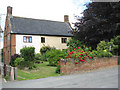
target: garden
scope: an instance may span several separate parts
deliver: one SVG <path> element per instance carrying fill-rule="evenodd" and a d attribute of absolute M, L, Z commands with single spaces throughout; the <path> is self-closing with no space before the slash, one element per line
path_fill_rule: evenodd
<path fill-rule="evenodd" d="M 77 65 L 81 66 L 86 63 L 95 63 L 92 61 L 95 61 L 95 58 L 103 58 L 107 57 L 108 58 L 116 56 L 118 56 L 118 44 L 120 43 L 119 38 L 120 40 L 120 36 L 116 36 L 118 37 L 113 38 L 108 42 L 104 41 L 104 40 L 99 42 L 97 45 L 96 49 L 91 49 L 93 48 L 88 45 L 86 45 L 81 41 L 73 39 L 69 40 L 67 43 L 68 48 L 63 50 L 59 50 L 53 47 L 45 46 L 44 46 L 40 49 L 40 53 L 35 53 L 35 48 L 33 47 L 25 47 L 20 50 L 20 55 L 16 54 L 11 57 L 11 60 L 9 64 L 14 67 L 18 67 L 17 71 L 18 75 L 18 80 L 24 80 L 35 79 L 48 77 L 53 76 L 57 76 L 64 75 L 67 71 L 64 71 L 65 69 L 66 68 L 62 68 L 66 65 L 66 66 L 69 65 L 69 67 L 72 63 L 72 68 L 68 70 L 70 71 L 73 67 Z M 104 64 L 106 62 L 104 58 L 103 60 Z M 87 66 L 91 66 L 89 65 L 87 64 Z M 113 61 L 112 59 L 111 63 Z M 64 65 L 63 63 L 64 60 Z M 63 70 L 61 71 L 59 70 Z M 72 62 L 71 61 L 72 59 Z"/>

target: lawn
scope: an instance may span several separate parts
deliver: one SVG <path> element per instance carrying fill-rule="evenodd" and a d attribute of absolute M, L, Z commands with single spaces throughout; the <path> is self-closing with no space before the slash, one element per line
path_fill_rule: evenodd
<path fill-rule="evenodd" d="M 33 70 L 30 70 L 26 69 L 28 70 L 23 70 L 17 69 L 18 77 L 19 82 L 21 80 L 27 80 L 36 79 L 49 77 L 54 76 L 60 76 L 60 74 L 55 73 L 57 67 L 52 66 L 48 66 L 48 62 L 44 62 L 40 64 L 36 64 L 37 68 Z"/>

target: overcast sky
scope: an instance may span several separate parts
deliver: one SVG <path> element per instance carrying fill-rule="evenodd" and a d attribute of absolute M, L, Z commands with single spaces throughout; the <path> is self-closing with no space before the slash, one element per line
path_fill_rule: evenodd
<path fill-rule="evenodd" d="M 74 15 L 78 15 L 81 16 L 81 14 L 80 14 L 85 8 L 84 4 L 90 2 L 90 0 L 0 0 L 0 13 L 1 21 L 0 19 L 2 29 L 4 30 L 5 19 L 7 11 L 7 6 L 12 6 L 13 8 L 13 16 L 27 17 L 30 18 L 43 19 L 57 21 L 64 21 L 64 15 L 69 15 L 70 24 L 71 23 L 72 23 L 76 21 Z"/>

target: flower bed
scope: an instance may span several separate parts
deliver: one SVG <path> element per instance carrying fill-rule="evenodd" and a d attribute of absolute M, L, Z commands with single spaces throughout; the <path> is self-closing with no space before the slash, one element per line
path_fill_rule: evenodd
<path fill-rule="evenodd" d="M 118 65 L 118 60 L 117 62 L 118 58 L 117 56 L 113 56 L 115 57 L 110 57 L 96 58 L 95 56 L 95 58 L 91 60 L 92 59 L 86 59 L 86 62 L 82 63 L 80 63 L 76 64 L 74 59 L 69 59 L 71 58 L 67 59 L 62 59 L 60 63 L 60 72 L 65 74 L 69 74 L 76 73 L 77 71 L 77 73 L 81 71 L 87 71 L 95 69 L 102 67 L 113 66 Z"/>

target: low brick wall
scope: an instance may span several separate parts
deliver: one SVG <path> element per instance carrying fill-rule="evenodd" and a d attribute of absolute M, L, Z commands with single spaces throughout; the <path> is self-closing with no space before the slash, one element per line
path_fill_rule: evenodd
<path fill-rule="evenodd" d="M 86 71 L 99 68 L 101 67 L 105 67 L 118 65 L 118 57 L 116 56 L 112 57 L 107 58 L 109 57 L 97 58 L 96 57 L 93 59 L 88 59 L 85 63 L 75 64 L 74 65 L 74 60 L 72 59 L 67 59 L 61 60 L 60 65 L 61 65 L 60 72 L 66 74 L 78 73 L 78 72 L 82 71 Z"/>

